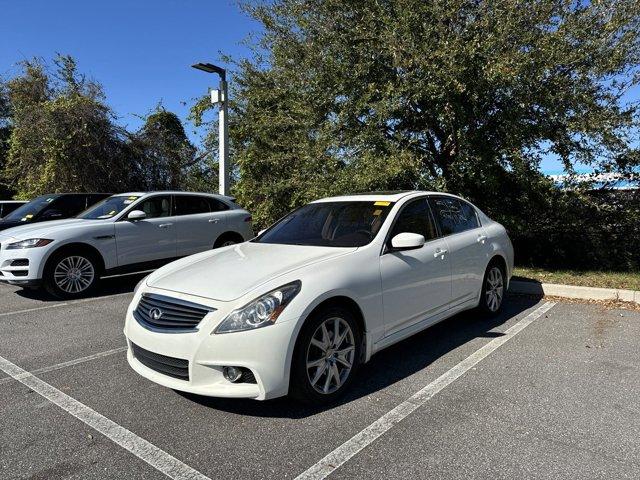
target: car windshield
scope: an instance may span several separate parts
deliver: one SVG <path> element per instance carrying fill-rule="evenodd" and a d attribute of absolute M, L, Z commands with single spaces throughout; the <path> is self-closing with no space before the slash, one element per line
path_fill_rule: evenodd
<path fill-rule="evenodd" d="M 78 215 L 77 218 L 98 220 L 103 219 L 110 219 L 122 211 L 139 198 L 139 196 L 116 195 L 108 198 L 92 206 L 88 209 Z"/>
<path fill-rule="evenodd" d="M 36 198 L 28 203 L 21 206 L 2 219 L 4 221 L 12 221 L 29 222 L 36 216 L 46 208 L 59 196 L 57 195 L 45 195 Z"/>
<path fill-rule="evenodd" d="M 289 214 L 253 241 L 260 243 L 340 247 L 358 247 L 363 246 L 371 242 L 379 231 L 393 204 L 387 201 L 342 201 L 340 202 L 321 202 L 309 204 Z"/>

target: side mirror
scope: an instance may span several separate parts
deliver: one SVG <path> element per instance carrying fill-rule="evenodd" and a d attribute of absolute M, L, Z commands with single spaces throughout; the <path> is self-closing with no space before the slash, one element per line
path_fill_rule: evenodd
<path fill-rule="evenodd" d="M 137 221 L 144 220 L 147 216 L 145 212 L 140 210 L 133 210 L 128 214 L 127 219 L 131 221 Z"/>
<path fill-rule="evenodd" d="M 408 250 L 421 248 L 425 244 L 425 240 L 424 236 L 419 234 L 413 233 L 404 232 L 396 235 L 392 238 L 391 242 L 391 246 L 393 250 Z"/>

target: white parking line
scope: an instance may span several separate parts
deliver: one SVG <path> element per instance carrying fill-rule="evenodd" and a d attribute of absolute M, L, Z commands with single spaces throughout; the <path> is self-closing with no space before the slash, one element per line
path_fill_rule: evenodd
<path fill-rule="evenodd" d="M 111 440 L 172 479 L 181 480 L 210 480 L 209 478 L 147 441 L 45 382 L 0 356 L 0 369 L 10 376 L 96 430 Z"/>
<path fill-rule="evenodd" d="M 79 304 L 105 299 L 128 295 L 133 295 L 133 292 L 125 292 L 101 297 L 97 297 L 79 300 L 68 302 L 57 303 L 55 304 L 21 310 L 8 312 L 0 313 L 0 317 L 37 311 Z"/>
<path fill-rule="evenodd" d="M 101 358 L 118 353 L 126 351 L 127 347 L 120 347 L 109 350 L 61 363 L 44 367 L 28 372 L 34 375 L 53 371 L 90 361 Z M 0 379 L 0 385 L 16 380 L 18 378 L 8 377 Z"/>
<path fill-rule="evenodd" d="M 546 302 L 521 320 L 505 331 L 503 335 L 495 338 L 432 382 L 424 387 L 402 403 L 387 413 L 327 455 L 296 478 L 296 480 L 320 480 L 325 478 L 406 417 L 485 358 L 520 332 L 554 306 L 555 302 Z"/>

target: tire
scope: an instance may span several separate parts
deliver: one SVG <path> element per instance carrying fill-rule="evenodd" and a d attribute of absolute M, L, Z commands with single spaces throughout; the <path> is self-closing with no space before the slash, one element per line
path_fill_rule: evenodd
<path fill-rule="evenodd" d="M 99 280 L 99 276 L 100 272 L 99 267 L 100 263 L 94 254 L 85 251 L 75 252 L 71 250 L 55 253 L 49 260 L 45 268 L 43 282 L 45 290 L 52 295 L 58 298 L 65 299 L 72 299 L 85 297 L 95 289 Z"/>
<path fill-rule="evenodd" d="M 359 326 L 353 314 L 347 309 L 340 307 L 329 307 L 313 314 L 304 325 L 298 337 L 292 361 L 290 384 L 290 395 L 295 399 L 305 404 L 322 405 L 334 402 L 347 391 L 361 363 L 362 337 Z M 337 325 L 339 333 L 338 339 L 335 338 L 335 329 Z M 334 344 L 342 337 L 340 344 Z"/>
<path fill-rule="evenodd" d="M 241 243 L 245 240 L 238 234 L 228 232 L 221 235 L 215 242 L 213 247 L 214 249 Z"/>
<path fill-rule="evenodd" d="M 488 266 L 485 273 L 483 281 L 481 295 L 478 308 L 484 314 L 490 317 L 496 316 L 501 311 L 504 301 L 506 278 L 504 269 L 498 262 L 492 261 Z"/>

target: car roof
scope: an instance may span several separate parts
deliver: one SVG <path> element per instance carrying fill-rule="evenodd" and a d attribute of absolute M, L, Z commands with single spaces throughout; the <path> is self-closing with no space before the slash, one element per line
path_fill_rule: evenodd
<path fill-rule="evenodd" d="M 160 191 L 136 192 L 131 192 L 119 193 L 112 196 L 132 196 L 141 197 L 150 195 L 154 194 L 155 195 L 159 194 L 170 195 L 195 195 L 208 196 L 217 198 L 221 198 L 229 200 L 234 201 L 234 197 L 217 194 L 213 193 L 197 192 L 191 192 L 168 190 L 158 190 Z"/>
<path fill-rule="evenodd" d="M 9 203 L 27 203 L 30 201 L 28 200 L 0 200 L 0 203 L 4 204 Z"/>
<path fill-rule="evenodd" d="M 351 194 L 341 196 L 329 197 L 317 200 L 312 203 L 321 202 L 355 201 L 383 201 L 396 202 L 406 197 L 418 195 L 431 194 L 435 194 L 450 195 L 442 192 L 411 190 L 407 190 L 403 191 L 391 191 L 371 192 L 367 192 Z"/>

